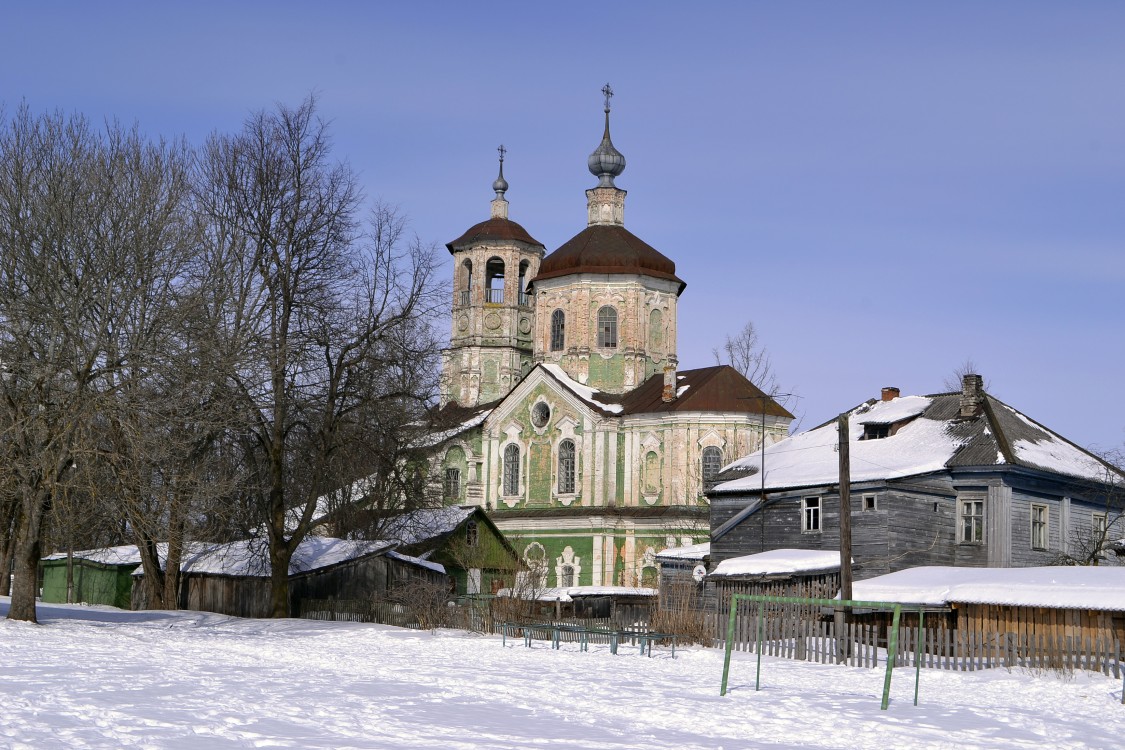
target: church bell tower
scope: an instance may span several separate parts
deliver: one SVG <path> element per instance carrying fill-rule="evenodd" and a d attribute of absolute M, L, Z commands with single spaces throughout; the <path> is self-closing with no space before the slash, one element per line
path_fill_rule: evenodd
<path fill-rule="evenodd" d="M 452 327 L 449 347 L 443 351 L 441 405 L 454 401 L 465 408 L 502 398 L 517 384 L 531 367 L 533 350 L 534 302 L 526 287 L 537 272 L 546 249 L 521 226 L 508 218 L 507 183 L 502 172 L 506 148 L 499 146 L 499 175 L 492 185 L 496 197 L 491 202 L 490 218 L 472 227 L 457 239 L 446 245 L 455 263 L 451 317 Z"/>

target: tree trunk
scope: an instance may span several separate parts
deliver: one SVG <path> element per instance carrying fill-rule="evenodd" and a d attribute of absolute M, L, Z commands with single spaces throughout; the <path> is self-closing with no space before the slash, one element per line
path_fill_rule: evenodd
<path fill-rule="evenodd" d="M 14 562 L 14 577 L 8 619 L 37 623 L 36 612 L 36 601 L 38 585 L 38 568 L 40 560 L 40 542 L 44 513 L 22 513 L 16 539 Z"/>
<path fill-rule="evenodd" d="M 271 618 L 286 618 L 291 616 L 289 604 L 289 588 L 288 571 L 292 552 L 286 544 L 276 545 L 271 544 L 270 554 L 271 570 Z"/>
<path fill-rule="evenodd" d="M 0 596 L 8 596 L 11 592 L 12 556 L 14 549 L 14 540 L 17 521 L 16 506 L 13 502 L 10 516 L 0 517 L 0 568 Z"/>

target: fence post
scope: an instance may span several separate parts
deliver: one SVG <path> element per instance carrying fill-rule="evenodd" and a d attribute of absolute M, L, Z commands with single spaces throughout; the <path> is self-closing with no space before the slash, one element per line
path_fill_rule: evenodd
<path fill-rule="evenodd" d="M 727 637 L 726 643 L 723 674 L 720 695 L 725 696 L 727 689 L 728 677 L 732 646 L 734 639 L 734 633 L 737 609 L 737 595 L 732 595 L 730 612 L 728 620 Z"/>
<path fill-rule="evenodd" d="M 897 656 L 897 649 L 898 629 L 901 613 L 901 605 L 895 604 L 893 611 L 891 630 L 888 634 L 888 655 L 885 674 L 881 710 L 887 710 L 889 703 L 889 696 L 892 673 Z"/>
<path fill-rule="evenodd" d="M 758 617 L 757 656 L 756 679 L 755 690 L 759 691 L 760 685 L 761 657 L 764 621 L 765 602 L 760 602 L 759 605 Z"/>
<path fill-rule="evenodd" d="M 918 617 L 918 635 L 917 639 L 915 657 L 916 677 L 915 684 L 914 705 L 918 706 L 918 700 L 920 677 L 922 646 L 922 642 L 924 635 L 924 611 L 919 608 Z"/>

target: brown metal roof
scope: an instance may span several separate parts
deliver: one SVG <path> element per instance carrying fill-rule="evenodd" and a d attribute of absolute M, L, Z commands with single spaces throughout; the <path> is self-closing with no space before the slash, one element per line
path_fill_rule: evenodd
<path fill-rule="evenodd" d="M 675 275 L 675 263 L 621 226 L 613 225 L 594 225 L 587 228 L 544 258 L 532 282 L 567 275 L 583 273 L 614 274 L 639 274 L 675 281 L 679 286 L 678 293 L 682 293 L 687 284 Z"/>
<path fill-rule="evenodd" d="M 490 241 L 517 241 L 542 247 L 542 243 L 534 239 L 519 223 L 503 218 L 492 218 L 474 225 L 461 236 L 445 245 L 452 254 L 455 249 L 479 242 Z"/>
<path fill-rule="evenodd" d="M 710 367 L 677 372 L 677 391 L 686 388 L 679 397 L 670 402 L 663 402 L 663 374 L 653 375 L 640 386 L 622 397 L 623 414 L 699 411 L 762 414 L 764 409 L 766 415 L 792 419 L 793 415 L 754 385 L 737 370 L 729 365 Z"/>

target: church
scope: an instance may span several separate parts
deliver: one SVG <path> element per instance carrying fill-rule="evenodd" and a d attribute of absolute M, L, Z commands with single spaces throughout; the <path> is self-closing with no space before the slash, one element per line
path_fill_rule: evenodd
<path fill-rule="evenodd" d="M 435 439 L 430 478 L 446 504 L 482 506 L 523 558 L 535 585 L 543 587 L 656 585 L 656 551 L 706 540 L 710 529 L 705 489 L 726 463 L 786 437 L 793 416 L 729 365 L 679 371 L 677 355 L 677 306 L 687 284 L 677 276 L 674 262 L 624 227 L 625 191 L 614 184 L 625 168 L 625 159 L 610 140 L 610 87 L 605 86 L 605 133 L 587 163 L 598 184 L 587 190 L 587 226 L 552 253 L 509 216 L 502 146 L 489 217 L 446 245 L 454 260 L 450 342 L 442 357 L 441 416 L 447 428 Z"/>

